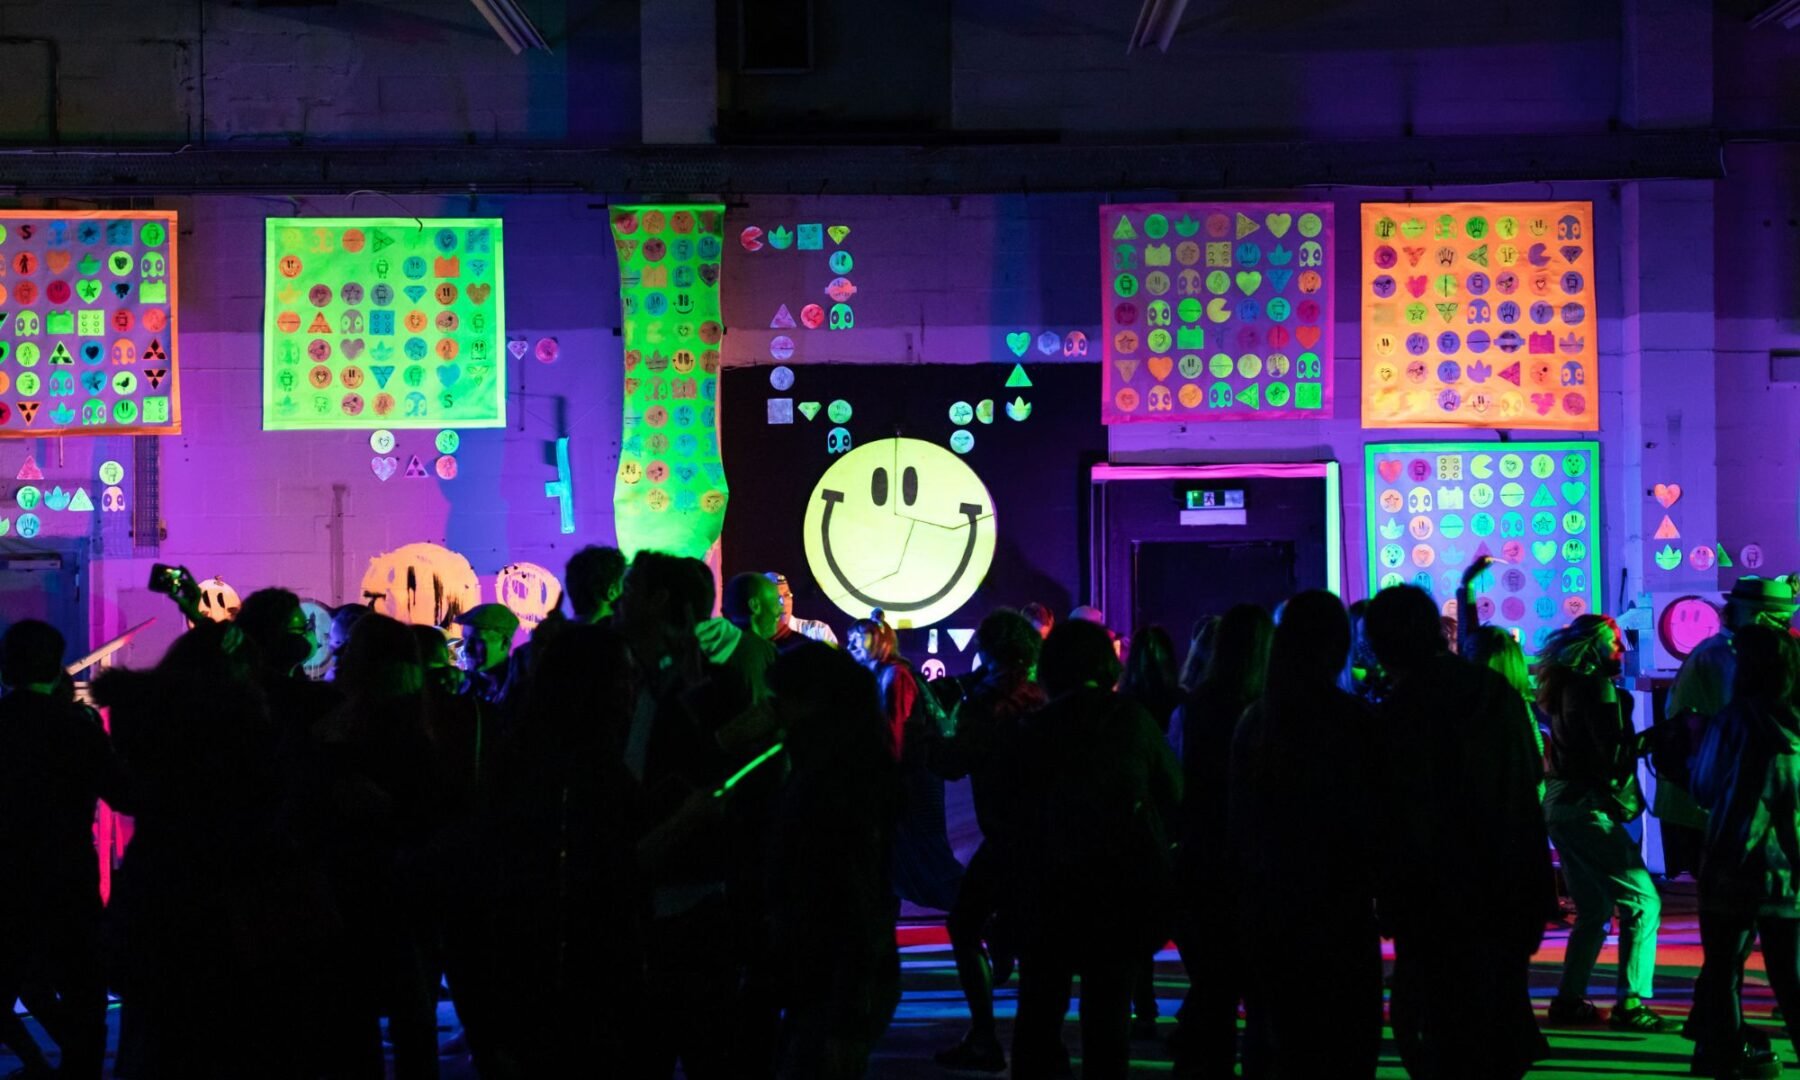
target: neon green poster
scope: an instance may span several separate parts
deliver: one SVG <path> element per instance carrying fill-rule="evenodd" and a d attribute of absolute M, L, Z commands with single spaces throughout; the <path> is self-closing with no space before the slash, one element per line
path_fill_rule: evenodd
<path fill-rule="evenodd" d="M 717 439 L 716 407 L 722 328 L 719 287 L 723 205 L 613 206 L 609 214 L 620 267 L 624 349 L 624 400 L 619 469 L 614 492 L 615 526 L 619 547 L 628 555 L 646 549 L 703 558 L 720 535 L 729 494 Z"/>
<path fill-rule="evenodd" d="M 264 430 L 306 430 L 381 428 L 502 427 L 505 422 L 504 286 L 501 219 L 360 218 L 318 219 L 271 218 L 267 222 L 264 346 Z"/>

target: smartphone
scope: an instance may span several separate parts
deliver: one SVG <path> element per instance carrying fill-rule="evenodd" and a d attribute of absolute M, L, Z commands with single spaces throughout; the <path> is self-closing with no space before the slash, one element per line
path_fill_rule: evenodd
<path fill-rule="evenodd" d="M 158 563 L 152 565 L 148 587 L 150 591 L 170 596 L 176 595 L 182 583 L 183 573 L 181 568 Z"/>

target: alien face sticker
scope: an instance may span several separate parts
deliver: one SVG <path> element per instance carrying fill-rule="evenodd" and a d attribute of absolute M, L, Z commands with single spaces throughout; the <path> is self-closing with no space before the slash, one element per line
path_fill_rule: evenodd
<path fill-rule="evenodd" d="M 915 439 L 889 438 L 861 445 L 836 460 L 819 479 L 808 501 L 802 532 L 810 571 L 833 603 L 852 618 L 865 618 L 877 607 L 898 627 L 925 627 L 939 622 L 965 605 L 990 569 L 998 521 L 992 496 L 970 465 L 943 446 Z"/>

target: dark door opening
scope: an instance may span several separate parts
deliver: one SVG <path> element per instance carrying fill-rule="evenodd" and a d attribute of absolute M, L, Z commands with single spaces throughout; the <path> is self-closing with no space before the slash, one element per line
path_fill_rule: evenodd
<path fill-rule="evenodd" d="M 1290 540 L 1258 540 L 1254 541 L 1134 541 L 1133 548 L 1131 629 L 1160 623 L 1178 644 L 1186 641 L 1197 618 L 1222 614 L 1237 603 L 1255 603 L 1270 610 L 1299 589 L 1295 544 Z"/>

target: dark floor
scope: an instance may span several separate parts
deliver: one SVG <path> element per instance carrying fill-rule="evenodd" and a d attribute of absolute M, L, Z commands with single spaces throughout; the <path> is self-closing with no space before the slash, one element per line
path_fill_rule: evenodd
<path fill-rule="evenodd" d="M 955 1041 L 961 1035 L 963 1011 L 950 957 L 939 928 L 928 924 L 905 927 L 903 956 L 905 998 L 870 1071 L 870 1077 L 913 1080 L 952 1076 L 931 1062 L 931 1053 Z M 1691 1045 L 1677 1036 L 1635 1036 L 1600 1028 L 1547 1030 L 1556 1056 L 1538 1066 L 1533 1074 L 1569 1078 L 1606 1078 L 1687 1075 Z M 1663 933 L 1660 941 L 1657 1008 L 1675 1015 L 1685 1015 L 1701 957 L 1690 882 L 1666 887 Z M 1553 930 L 1534 964 L 1533 987 L 1540 1004 L 1547 1003 L 1554 990 L 1567 931 Z M 1157 968 L 1162 1010 L 1172 1016 L 1184 991 L 1187 979 L 1173 950 L 1159 956 Z M 1745 986 L 1745 1009 L 1751 1019 L 1766 1024 L 1773 1001 L 1758 958 L 1753 956 Z M 1147 1077 L 1167 1072 L 1171 1066 L 1161 1039 L 1137 1043 L 1135 1070 Z M 1598 1005 L 1609 1006 L 1615 956 L 1610 943 L 1594 976 Z M 474 1071 L 463 1058 L 445 1058 L 442 1080 L 476 1080 Z M 998 1004 L 1004 1038 L 1008 1037 L 1016 983 L 1002 989 Z M 1390 1043 L 1385 1048 L 1380 1077 L 1404 1078 Z M 1773 1027 L 1777 1050 L 1791 1063 L 1796 1053 Z M 0 1052 L 0 1077 L 17 1067 L 17 1060 Z M 445 1003 L 440 1014 L 447 1032 L 454 1026 L 454 1011 Z M 1072 1022 L 1065 1033 L 1079 1061 L 1076 1028 Z M 1161 1024 L 1165 1036 L 1171 1022 Z"/>

